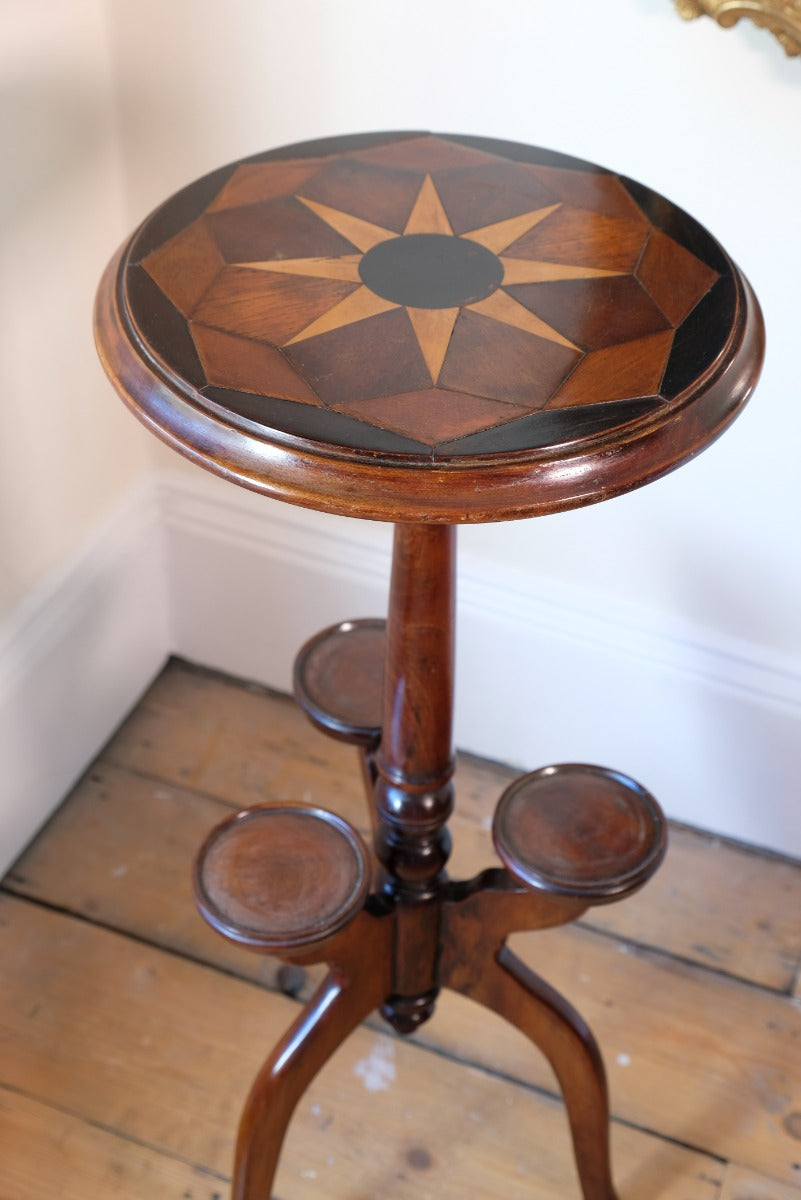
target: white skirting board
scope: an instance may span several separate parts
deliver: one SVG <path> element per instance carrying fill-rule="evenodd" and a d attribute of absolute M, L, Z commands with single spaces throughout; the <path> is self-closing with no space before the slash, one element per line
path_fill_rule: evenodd
<path fill-rule="evenodd" d="M 656 625 L 654 615 L 629 612 L 600 617 L 589 609 L 584 595 L 565 589 L 555 598 L 536 577 L 463 553 L 459 554 L 456 743 L 461 749 L 528 769 L 563 761 L 594 762 L 629 773 L 654 792 L 671 818 L 801 859 L 801 662 L 774 661 L 765 648 L 726 642 L 705 631 Z M 288 691 L 294 654 L 303 641 L 324 626 L 349 618 L 385 615 L 392 530 L 294 509 L 223 485 L 191 487 L 164 484 L 162 506 L 173 601 L 173 649 L 185 658 Z"/>
<path fill-rule="evenodd" d="M 293 657 L 301 642 L 324 626 L 351 617 L 384 615 L 388 582 L 392 530 L 289 508 L 219 483 L 178 474 L 162 476 L 136 490 L 58 581 L 52 581 L 0 641 L 0 743 L 6 786 L 0 805 L 0 869 L 13 859 L 128 711 L 169 653 L 282 690 L 289 690 Z M 456 744 L 466 750 L 528 769 L 561 761 L 592 761 L 630 773 L 656 794 L 671 818 L 801 859 L 801 821 L 797 807 L 801 772 L 801 663 L 773 660 L 764 648 L 722 642 L 706 631 L 667 628 L 650 614 L 597 615 L 575 591 L 546 594 L 541 580 L 462 553 L 459 560 Z"/>
<path fill-rule="evenodd" d="M 56 807 L 158 671 L 168 652 L 167 603 L 157 496 L 152 484 L 145 484 L 125 498 L 58 574 L 48 578 L 0 632 L 0 756 L 4 784 L 0 798 L 0 876 Z"/>

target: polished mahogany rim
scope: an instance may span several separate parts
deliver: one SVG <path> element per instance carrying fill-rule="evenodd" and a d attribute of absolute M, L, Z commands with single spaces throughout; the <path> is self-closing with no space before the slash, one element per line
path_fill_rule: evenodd
<path fill-rule="evenodd" d="M 375 520 L 468 523 L 525 518 L 595 503 L 649 483 L 694 457 L 723 432 L 749 398 L 759 375 L 764 348 L 764 336 L 758 304 L 745 278 L 738 278 L 740 316 L 729 358 L 698 393 L 692 388 L 666 421 L 632 425 L 614 440 L 571 446 L 558 455 L 554 449 L 476 456 L 438 465 L 427 459 L 399 463 L 388 455 L 350 455 L 344 450 L 283 437 L 270 438 L 241 429 L 202 408 L 174 386 L 166 373 L 157 372 L 122 334 L 115 287 L 118 262 L 111 263 L 100 287 L 95 317 L 100 358 L 123 401 L 165 443 L 221 477 L 268 496 L 305 507 Z"/>

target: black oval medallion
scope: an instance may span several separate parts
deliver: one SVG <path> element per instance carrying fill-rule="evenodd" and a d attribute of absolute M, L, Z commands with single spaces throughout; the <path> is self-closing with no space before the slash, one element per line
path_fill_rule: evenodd
<path fill-rule="evenodd" d="M 359 266 L 361 279 L 370 290 L 387 300 L 412 307 L 433 309 L 458 307 L 477 302 L 495 291 L 503 279 L 503 266 L 498 257 L 484 246 L 464 238 L 434 233 L 403 235 L 380 243 L 364 254 Z"/>

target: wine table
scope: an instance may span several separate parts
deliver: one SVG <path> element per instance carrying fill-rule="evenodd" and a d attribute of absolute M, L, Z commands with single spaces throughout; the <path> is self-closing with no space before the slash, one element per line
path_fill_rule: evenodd
<path fill-rule="evenodd" d="M 295 696 L 317 727 L 358 747 L 374 833 L 371 849 L 344 819 L 322 808 L 268 801 L 236 815 L 211 832 L 195 863 L 195 893 L 201 913 L 221 934 L 249 949 L 299 963 L 327 962 L 327 978 L 257 1075 L 241 1117 L 234 1172 L 233 1200 L 268 1200 L 286 1128 L 302 1092 L 347 1035 L 375 1008 L 403 1035 L 430 1017 L 442 987 L 459 991 L 512 1021 L 547 1055 L 563 1093 L 584 1200 L 613 1200 L 605 1072 L 594 1037 L 569 1003 L 516 958 L 505 942 L 510 932 L 569 923 L 592 905 L 621 900 L 648 880 L 665 852 L 665 822 L 657 802 L 641 785 L 618 771 L 582 763 L 551 764 L 520 778 L 500 796 L 492 826 L 500 865 L 464 882 L 448 878 L 448 819 L 454 806 L 452 740 L 456 526 L 531 517 L 598 502 L 648 483 L 692 458 L 724 430 L 751 394 L 762 364 L 763 322 L 749 284 L 716 240 L 692 218 L 649 188 L 588 163 L 537 147 L 473 137 L 406 132 L 350 136 L 284 147 L 233 163 L 189 185 L 150 215 L 111 262 L 98 289 L 95 330 L 102 362 L 125 403 L 165 443 L 225 479 L 286 502 L 396 525 L 387 619 L 350 621 L 324 630 L 300 649 L 295 668 Z"/>

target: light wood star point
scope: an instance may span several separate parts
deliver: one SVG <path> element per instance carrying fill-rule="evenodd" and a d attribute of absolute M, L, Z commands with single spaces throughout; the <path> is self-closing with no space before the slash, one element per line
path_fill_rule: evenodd
<path fill-rule="evenodd" d="M 436 385 L 447 351 L 455 324 L 461 310 L 457 307 L 445 309 L 428 309 L 407 307 L 407 311 L 424 359 L 431 375 L 432 383 Z"/>
<path fill-rule="evenodd" d="M 430 175 L 427 175 L 421 187 L 404 231 L 404 235 L 430 233 L 453 236 L 453 229 L 438 193 Z"/>

